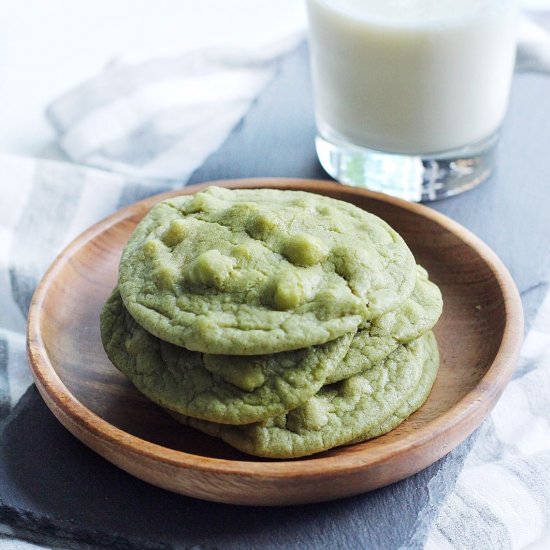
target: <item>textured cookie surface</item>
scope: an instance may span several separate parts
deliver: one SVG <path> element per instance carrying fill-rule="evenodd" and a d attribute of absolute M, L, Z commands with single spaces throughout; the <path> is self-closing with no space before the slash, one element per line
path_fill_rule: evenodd
<path fill-rule="evenodd" d="M 414 258 L 401 237 L 382 220 L 348 203 L 304 192 L 269 190 L 231 190 L 211 187 L 193 196 L 177 197 L 157 204 L 138 226 L 124 250 L 120 265 L 118 286 L 127 309 L 146 330 L 162 339 L 192 350 L 217 354 L 248 355 L 272 353 L 321 344 L 353 331 L 362 323 L 394 309 L 411 295 L 416 277 Z"/>
<path fill-rule="evenodd" d="M 417 265 L 417 279 L 415 287 L 410 297 L 394 311 L 389 312 L 367 323 L 355 335 L 344 359 L 336 364 L 326 380 L 326 384 L 333 383 L 350 377 L 381 362 L 402 343 L 406 343 L 420 337 L 435 325 L 442 311 L 442 298 L 438 287 L 429 281 L 425 270 Z M 222 378 L 230 382 L 239 370 L 238 365 L 229 367 L 230 363 L 224 362 L 216 372 Z"/>
<path fill-rule="evenodd" d="M 350 443 L 356 443 L 377 437 L 387 433 L 394 429 L 424 404 L 428 397 L 435 381 L 439 365 L 439 360 L 425 362 L 420 380 L 418 384 L 399 408 L 398 408 L 380 424 Z"/>
<path fill-rule="evenodd" d="M 399 343 L 407 343 L 423 335 L 434 326 L 442 313 L 443 303 L 440 289 L 428 279 L 428 272 L 421 266 L 417 264 L 416 269 L 417 276 L 415 286 L 411 295 L 397 308 L 382 315 L 374 320 L 368 325 L 370 334 L 374 336 L 381 336 L 392 335 Z"/>
<path fill-rule="evenodd" d="M 158 404 L 179 413 L 221 423 L 242 424 L 256 422 L 285 412 L 302 404 L 324 384 L 327 376 L 344 357 L 353 337 L 351 333 L 322 345 L 273 355 L 240 357 L 202 354 L 190 351 L 163 341 L 150 334 L 137 324 L 125 308 L 119 293 L 115 290 L 105 305 L 101 315 L 101 328 L 103 344 L 109 358 L 133 383 L 139 391 Z M 223 372 L 223 378 L 218 375 Z"/>
<path fill-rule="evenodd" d="M 350 377 L 381 362 L 400 345 L 419 338 L 433 327 L 441 315 L 443 302 L 439 288 L 428 280 L 428 274 L 421 266 L 417 266 L 417 278 L 415 287 L 410 297 L 395 310 L 387 313 L 367 323 L 357 332 L 345 357 L 327 377 L 326 384 L 333 383 Z"/>
<path fill-rule="evenodd" d="M 274 458 L 293 458 L 312 454 L 341 445 L 379 435 L 392 428 L 407 415 L 413 412 L 412 404 L 420 405 L 431 387 L 439 361 L 436 342 L 433 333 L 429 332 L 419 339 L 398 348 L 382 363 L 341 382 L 325 386 L 304 404 L 286 414 L 271 418 L 263 422 L 245 426 L 227 426 L 176 415 L 177 419 L 208 434 L 219 437 L 231 445 L 249 454 Z M 424 379 L 422 373 L 428 373 Z"/>

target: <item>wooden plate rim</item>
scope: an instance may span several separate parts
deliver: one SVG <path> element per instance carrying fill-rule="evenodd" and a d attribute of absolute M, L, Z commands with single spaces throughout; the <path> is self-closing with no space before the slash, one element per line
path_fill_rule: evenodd
<path fill-rule="evenodd" d="M 249 178 L 245 179 L 213 181 L 159 194 L 124 207 L 90 227 L 69 243 L 55 259 L 39 283 L 33 296 L 29 311 L 27 329 L 27 353 L 33 376 L 41 393 L 56 416 L 61 412 L 92 437 L 116 449 L 123 447 L 126 452 L 181 468 L 251 477 L 272 478 L 312 477 L 348 473 L 378 465 L 387 461 L 391 456 L 416 451 L 438 444 L 442 451 L 437 458 L 441 457 L 475 429 L 496 403 L 513 372 L 523 339 L 523 311 L 520 297 L 514 281 L 503 263 L 490 248 L 466 228 L 442 214 L 422 205 L 363 189 L 345 187 L 338 184 L 319 180 L 291 178 Z M 501 344 L 493 362 L 483 377 L 472 390 L 451 408 L 424 426 L 375 452 L 368 449 L 347 455 L 265 462 L 244 461 L 205 457 L 167 448 L 132 435 L 114 426 L 95 414 L 75 398 L 59 377 L 49 359 L 40 330 L 42 305 L 57 273 L 66 263 L 70 264 L 72 254 L 102 232 L 142 210 L 146 211 L 156 202 L 175 195 L 193 193 L 209 185 L 236 187 L 266 187 L 290 189 L 314 186 L 317 191 L 349 192 L 405 209 L 429 219 L 456 235 L 479 254 L 493 272 L 503 295 L 506 318 Z M 459 428 L 461 435 L 459 441 L 450 441 L 444 438 L 449 428 Z"/>

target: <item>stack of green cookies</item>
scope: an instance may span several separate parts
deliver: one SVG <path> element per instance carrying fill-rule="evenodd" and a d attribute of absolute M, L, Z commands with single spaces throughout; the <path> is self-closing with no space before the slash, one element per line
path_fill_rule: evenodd
<path fill-rule="evenodd" d="M 179 196 L 159 203 L 146 215 L 128 241 L 121 258 L 118 284 L 101 313 L 102 342 L 110 359 L 144 395 L 160 405 L 181 422 L 216 437 L 249 454 L 275 458 L 298 457 L 371 438 L 390 431 L 424 403 L 434 382 L 439 362 L 437 345 L 431 330 L 442 312 L 442 294 L 415 260 L 402 238 L 381 219 L 348 203 L 305 192 L 269 190 L 232 190 L 210 187 L 192 196 Z"/>

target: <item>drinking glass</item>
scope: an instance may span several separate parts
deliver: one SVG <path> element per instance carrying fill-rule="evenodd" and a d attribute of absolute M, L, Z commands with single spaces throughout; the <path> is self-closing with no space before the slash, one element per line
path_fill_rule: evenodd
<path fill-rule="evenodd" d="M 317 126 L 316 149 L 321 164 L 331 176 L 343 183 L 367 188 L 414 201 L 439 199 L 465 191 L 484 181 L 494 171 L 500 127 L 507 108 L 515 58 L 517 7 L 516 0 L 307 0 L 309 25 L 310 51 Z"/>

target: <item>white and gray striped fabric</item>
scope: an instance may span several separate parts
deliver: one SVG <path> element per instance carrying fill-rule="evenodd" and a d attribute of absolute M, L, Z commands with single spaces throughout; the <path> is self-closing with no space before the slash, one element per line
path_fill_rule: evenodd
<path fill-rule="evenodd" d="M 64 95 L 49 106 L 46 114 L 59 136 L 59 146 L 72 161 L 146 179 L 155 179 L 185 181 L 222 142 L 248 110 L 258 94 L 274 75 L 280 58 L 299 44 L 304 35 L 299 33 L 287 36 L 276 42 L 249 49 L 207 48 L 172 57 L 156 58 L 131 65 L 111 64 L 107 70 Z"/>
<path fill-rule="evenodd" d="M 27 312 L 36 284 L 57 253 L 71 240 L 87 227 L 124 205 L 149 195 L 176 186 L 162 183 L 145 185 L 131 181 L 128 177 L 90 168 L 59 162 L 35 160 L 12 156 L 0 156 L 0 171 L 4 182 L 10 182 L 1 186 L 0 213 L 0 418 L 8 413 L 31 382 L 25 354 L 25 326 Z"/>

